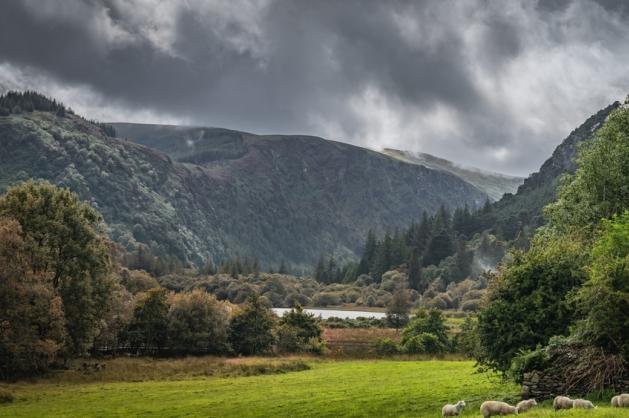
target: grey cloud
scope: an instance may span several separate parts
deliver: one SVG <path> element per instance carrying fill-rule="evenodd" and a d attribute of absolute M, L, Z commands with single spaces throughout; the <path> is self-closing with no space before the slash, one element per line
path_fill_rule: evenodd
<path fill-rule="evenodd" d="M 624 95 L 629 88 L 629 74 L 622 70 L 629 62 L 629 20 L 626 9 L 615 2 L 578 0 L 528 2 L 476 0 L 376 1 L 203 0 L 171 1 L 143 0 L 49 0 L 44 4 L 31 0 L 10 0 L 3 2 L 0 18 L 0 61 L 6 71 L 39 72 L 39 80 L 50 80 L 51 91 L 82 91 L 81 100 L 87 112 L 97 111 L 110 102 L 109 116 L 132 120 L 128 112 L 160 118 L 260 132 L 306 133 L 373 147 L 393 147 L 434 153 L 458 162 L 522 175 L 535 170 L 570 129 L 599 108 Z M 46 82 L 36 85 L 46 91 Z"/>

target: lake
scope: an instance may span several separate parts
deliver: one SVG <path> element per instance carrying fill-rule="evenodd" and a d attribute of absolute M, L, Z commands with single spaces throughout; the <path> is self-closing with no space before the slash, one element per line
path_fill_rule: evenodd
<path fill-rule="evenodd" d="M 333 317 L 348 319 L 355 319 L 359 317 L 374 318 L 385 318 L 386 314 L 382 312 L 372 312 L 364 311 L 344 310 L 326 309 L 310 308 L 305 308 L 304 311 L 312 314 L 323 319 L 327 319 Z M 282 316 L 291 309 L 287 308 L 273 308 L 273 310 L 278 316 Z"/>

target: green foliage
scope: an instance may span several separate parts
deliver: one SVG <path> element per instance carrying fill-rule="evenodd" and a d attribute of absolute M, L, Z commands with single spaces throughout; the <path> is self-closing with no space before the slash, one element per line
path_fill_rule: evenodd
<path fill-rule="evenodd" d="M 61 297 L 66 321 L 68 338 L 66 348 L 70 354 L 81 354 L 91 347 L 93 341 L 99 330 L 100 320 L 107 312 L 113 287 L 112 266 L 106 242 L 96 231 L 101 218 L 98 212 L 78 199 L 77 195 L 66 189 L 59 188 L 46 182 L 34 182 L 30 181 L 9 189 L 0 199 L 0 216 L 16 219 L 21 226 L 25 249 L 33 275 L 50 275 L 49 279 L 54 289 L 55 294 Z"/>
<path fill-rule="evenodd" d="M 399 349 L 398 345 L 395 341 L 390 338 L 380 338 L 376 343 L 376 352 L 378 355 L 385 356 L 394 355 L 399 353 Z"/>
<path fill-rule="evenodd" d="M 620 108 L 611 113 L 606 123 L 597 131 L 595 141 L 581 147 L 576 174 L 563 179 L 558 195 L 558 201 L 545 208 L 550 227 L 538 231 L 529 251 L 515 256 L 512 264 L 505 269 L 490 296 L 490 302 L 479 314 L 479 332 L 481 340 L 481 362 L 498 370 L 507 371 L 515 357 L 548 342 L 553 335 L 566 335 L 570 326 L 582 317 L 572 335 L 587 343 L 614 353 L 627 352 L 629 348 L 626 344 L 627 314 L 627 283 L 629 263 L 627 259 L 627 221 L 615 217 L 629 207 L 629 109 Z M 602 237 L 596 242 L 591 261 L 590 256 L 593 240 L 602 228 Z M 521 358 L 514 366 L 519 370 L 524 362 Z M 587 277 L 586 285 L 581 286 Z"/>
<path fill-rule="evenodd" d="M 549 231 L 537 235 L 529 252 L 515 254 L 513 264 L 501 271 L 490 293 L 488 304 L 480 311 L 478 327 L 482 353 L 481 362 L 497 370 L 504 371 L 509 369 L 512 360 L 522 349 L 533 349 L 539 344 L 545 344 L 553 335 L 565 335 L 574 318 L 574 309 L 566 300 L 568 292 L 581 285 L 585 278 L 584 268 L 589 258 L 583 243 L 576 239 L 571 240 Z"/>
<path fill-rule="evenodd" d="M 140 294 L 133 313 L 133 318 L 129 326 L 127 334 L 130 344 L 136 349 L 145 353 L 157 353 L 166 346 L 168 334 L 169 317 L 168 293 L 166 289 L 159 288 L 155 288 Z"/>
<path fill-rule="evenodd" d="M 422 332 L 414 336 L 405 340 L 402 344 L 402 350 L 408 354 L 440 354 L 445 352 L 448 348 L 447 344 L 440 340 L 441 339 L 432 333 Z"/>
<path fill-rule="evenodd" d="M 469 358 L 480 358 L 480 339 L 478 333 L 478 321 L 472 316 L 468 315 L 461 326 L 461 330 L 456 339 L 457 350 Z"/>
<path fill-rule="evenodd" d="M 279 328 L 277 332 L 279 350 L 285 352 L 307 352 L 320 353 L 323 349 L 323 345 L 321 337 L 321 328 L 318 319 L 312 314 L 304 312 L 301 306 L 297 305 L 296 307 L 283 315 L 279 321 Z"/>
<path fill-rule="evenodd" d="M 0 218 L 0 306 L 2 311 L 0 323 L 0 379 L 6 379 L 45 371 L 57 360 L 65 342 L 66 332 L 66 325 L 60 297 L 56 295 L 50 281 L 50 275 L 32 273 L 30 262 L 30 255 L 26 247 L 18 221 Z"/>
<path fill-rule="evenodd" d="M 149 289 L 161 287 L 156 279 L 146 272 L 141 270 L 130 270 L 125 268 L 121 270 L 120 277 L 121 283 L 130 293 L 135 294 L 148 291 Z"/>
<path fill-rule="evenodd" d="M 305 340 L 312 338 L 321 338 L 321 329 L 318 320 L 314 314 L 311 314 L 304 311 L 301 306 L 298 305 L 282 316 L 279 321 L 280 325 L 287 325 L 297 329 L 299 337 Z"/>
<path fill-rule="evenodd" d="M 436 309 L 419 309 L 416 313 L 412 320 L 403 330 L 401 342 L 405 348 L 408 344 L 419 349 L 420 344 L 428 343 L 430 347 L 422 346 L 422 350 L 426 350 L 441 347 L 444 349 L 449 346 L 449 342 L 447 334 L 448 328 L 445 323 L 442 312 Z M 430 337 L 421 336 L 425 334 L 430 334 L 436 338 L 434 345 Z M 419 336 L 423 337 L 416 339 Z M 409 341 L 414 340 L 414 342 Z"/>
<path fill-rule="evenodd" d="M 537 349 L 533 350 L 526 349 L 520 352 L 514 357 L 508 374 L 518 383 L 521 384 L 525 373 L 534 370 L 543 370 L 548 367 L 549 358 L 547 350 L 538 347 Z"/>
<path fill-rule="evenodd" d="M 253 355 L 262 354 L 270 350 L 275 341 L 275 338 L 272 331 L 276 322 L 276 317 L 270 309 L 263 305 L 258 297 L 254 294 L 249 299 L 248 303 L 231 320 L 229 331 L 229 341 L 233 350 L 238 354 L 249 355 Z"/>
<path fill-rule="evenodd" d="M 589 278 L 576 294 L 574 298 L 580 312 L 584 315 L 584 319 L 578 322 L 575 332 L 580 339 L 589 343 L 603 348 L 609 353 L 620 353 L 629 358 L 629 305 L 629 211 L 625 211 L 621 216 L 614 215 L 611 220 L 603 220 L 601 233 L 594 245 L 592 261 Z"/>
<path fill-rule="evenodd" d="M 223 304 L 217 301 L 214 296 L 200 290 L 171 295 L 169 300 L 168 323 L 168 333 L 169 349 L 174 353 L 213 354 L 222 354 L 227 352 L 229 320 L 227 310 Z"/>
<path fill-rule="evenodd" d="M 582 147 L 578 161 L 578 169 L 574 176 L 566 176 L 560 189 L 557 202 L 548 206 L 545 211 L 550 223 L 563 232 L 576 232 L 590 235 L 602 219 L 609 219 L 615 214 L 619 214 L 629 206 L 629 109 L 622 108 L 613 111 L 603 126 L 597 131 L 595 141 Z"/>

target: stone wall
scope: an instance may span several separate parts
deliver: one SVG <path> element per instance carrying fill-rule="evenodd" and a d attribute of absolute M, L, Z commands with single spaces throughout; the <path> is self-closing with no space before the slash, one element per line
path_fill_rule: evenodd
<path fill-rule="evenodd" d="M 543 400 L 553 398 L 559 395 L 582 395 L 586 393 L 588 389 L 579 387 L 568 389 L 565 388 L 565 383 L 561 377 L 556 374 L 548 373 L 541 371 L 534 371 L 524 374 L 521 393 L 522 399 L 527 399 L 534 398 L 538 400 Z M 617 380 L 613 387 L 617 393 L 622 393 L 629 392 L 629 374 Z"/>

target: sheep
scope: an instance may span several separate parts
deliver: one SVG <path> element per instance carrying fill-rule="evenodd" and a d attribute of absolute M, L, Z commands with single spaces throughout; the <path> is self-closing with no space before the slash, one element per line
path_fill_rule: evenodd
<path fill-rule="evenodd" d="M 511 414 L 518 415 L 518 408 L 510 405 L 504 402 L 496 401 L 484 401 L 480 408 L 480 411 L 484 418 L 487 418 L 496 415 L 502 416 Z"/>
<path fill-rule="evenodd" d="M 530 399 L 528 400 L 524 400 L 519 402 L 516 406 L 518 408 L 518 412 L 525 412 L 531 409 L 535 406 L 537 405 L 537 403 L 535 399 Z"/>
<path fill-rule="evenodd" d="M 570 409 L 574 407 L 574 401 L 571 399 L 567 397 L 563 396 L 558 396 L 554 398 L 553 403 L 553 407 L 555 411 L 562 409 Z"/>
<path fill-rule="evenodd" d="M 585 409 L 594 409 L 595 407 L 591 401 L 582 399 L 576 399 L 574 400 L 573 401 L 573 406 L 574 408 Z"/>
<path fill-rule="evenodd" d="M 611 401 L 612 408 L 613 407 L 625 407 L 629 408 L 629 394 L 619 394 L 621 395 L 614 396 Z"/>
<path fill-rule="evenodd" d="M 464 400 L 460 400 L 455 404 L 454 405 L 450 404 L 446 404 L 442 409 L 442 415 L 443 417 L 450 416 L 459 416 L 461 411 L 466 405 L 466 404 Z"/>

